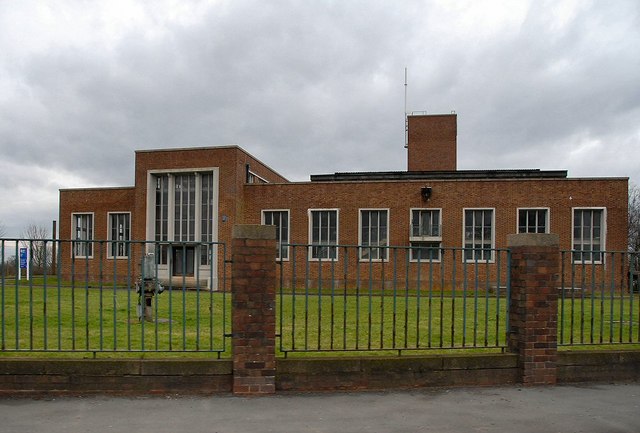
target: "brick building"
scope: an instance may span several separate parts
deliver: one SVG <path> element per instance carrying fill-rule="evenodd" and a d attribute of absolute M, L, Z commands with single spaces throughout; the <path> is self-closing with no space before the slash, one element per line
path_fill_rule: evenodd
<path fill-rule="evenodd" d="M 220 254 L 230 243 L 232 228 L 235 224 L 276 224 L 280 243 L 314 246 L 296 247 L 295 253 L 313 262 L 340 263 L 346 259 L 334 245 L 357 245 L 363 247 L 347 266 L 357 266 L 358 261 L 383 265 L 391 260 L 406 262 L 407 269 L 413 263 L 440 261 L 445 249 L 458 248 L 456 261 L 490 264 L 495 260 L 495 249 L 505 247 L 508 234 L 523 232 L 558 233 L 562 249 L 580 251 L 573 256 L 581 262 L 603 262 L 602 250 L 626 251 L 628 178 L 569 178 L 566 171 L 518 170 L 457 170 L 457 119 L 455 114 L 408 116 L 408 170 L 399 172 L 367 172 L 312 175 L 309 182 L 289 182 L 275 171 L 237 146 L 136 151 L 134 187 L 113 188 L 65 189 L 60 191 L 59 238 L 63 241 L 61 256 L 63 275 L 78 273 L 124 275 L 137 270 L 142 253 L 156 253 L 158 276 L 162 279 L 176 278 L 206 280 L 209 287 L 216 288 L 226 254 Z M 289 261 L 295 247 L 282 246 L 278 251 L 279 260 Z M 404 256 L 398 259 L 398 251 L 387 246 L 411 247 L 399 250 Z M 146 245 L 130 244 L 126 241 L 146 241 Z"/>

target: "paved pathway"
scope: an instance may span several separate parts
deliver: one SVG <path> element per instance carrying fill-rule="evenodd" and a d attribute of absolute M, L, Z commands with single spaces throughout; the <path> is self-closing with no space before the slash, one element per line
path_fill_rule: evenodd
<path fill-rule="evenodd" d="M 157 397 L 135 398 L 98 397 L 42 399 L 10 398 L 0 399 L 0 433 L 56 433 L 97 432 L 170 433 L 299 432 L 381 433 L 388 432 L 546 432 L 592 432 L 597 433 L 640 432 L 640 383 L 608 385 L 599 384 L 534 388 L 517 387 L 430 389 L 405 391 L 317 394 L 280 394 L 272 397 L 244 398 L 230 396 L 198 397 Z"/>

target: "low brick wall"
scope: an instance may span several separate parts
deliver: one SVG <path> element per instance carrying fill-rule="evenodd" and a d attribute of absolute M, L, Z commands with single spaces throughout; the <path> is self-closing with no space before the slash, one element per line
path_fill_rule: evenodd
<path fill-rule="evenodd" d="M 129 394 L 133 395 L 156 394 L 209 394 L 219 392 L 230 392 L 232 385 L 232 364 L 230 360 L 109 360 L 93 359 L 89 360 L 65 359 L 21 359 L 11 358 L 0 360 L 0 394 L 8 395 L 67 394 L 74 395 L 98 393 L 103 394 Z"/>
<path fill-rule="evenodd" d="M 634 350 L 623 350 L 621 351 L 586 351 L 558 352 L 557 372 L 558 376 L 558 383 L 595 382 L 640 381 L 640 351 Z"/>
<path fill-rule="evenodd" d="M 233 388 L 232 360 L 168 360 L 36 359 L 0 358 L 0 395 L 42 395 L 61 394 L 76 395 L 99 394 L 142 395 L 163 394 L 202 394 L 231 393 Z M 519 383 L 518 358 L 517 354 L 474 354 L 386 357 L 354 357 L 278 359 L 276 366 L 276 391 L 331 391 L 372 390 L 444 386 L 498 386 Z M 640 381 L 640 351 L 612 351 L 585 351 L 559 352 L 557 361 L 558 383 L 630 381 Z"/>
<path fill-rule="evenodd" d="M 278 360 L 276 382 L 277 389 L 285 391 L 371 390 L 416 387 L 443 386 L 479 386 L 512 384 L 518 381 L 517 355 L 511 354 L 482 355 L 458 355 L 387 357 L 344 358 L 290 359 Z"/>

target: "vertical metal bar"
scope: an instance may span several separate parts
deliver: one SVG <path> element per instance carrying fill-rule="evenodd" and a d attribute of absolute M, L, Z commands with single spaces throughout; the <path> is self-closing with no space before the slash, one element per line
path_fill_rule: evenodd
<path fill-rule="evenodd" d="M 427 347 L 432 348 L 433 319 L 433 299 L 434 277 L 434 267 L 432 262 L 429 269 L 429 276 L 428 299 L 428 309 L 427 338 Z M 441 252 L 440 262 L 444 261 L 444 248 Z M 430 253 L 430 257 L 432 257 L 432 253 Z"/>
<path fill-rule="evenodd" d="M 619 339 L 619 343 L 623 343 L 624 323 L 625 323 L 624 316 L 624 292 L 622 288 L 623 287 L 622 280 L 620 286 L 620 319 L 619 324 L 620 322 L 619 330 L 620 328 Z M 624 277 L 624 261 L 620 260 L 621 270 L 620 275 L 621 281 Z M 615 267 L 611 268 L 615 270 Z M 620 258 L 623 259 L 623 257 Z"/>
<path fill-rule="evenodd" d="M 510 304 L 511 296 L 511 250 L 507 250 L 506 253 L 507 258 L 506 263 L 507 261 L 506 268 L 506 307 L 505 316 L 506 314 L 505 323 L 505 327 L 506 335 L 508 336 L 510 332 L 510 314 L 511 302 Z"/>
<path fill-rule="evenodd" d="M 372 281 L 373 277 L 372 270 L 372 266 L 371 247 L 368 247 L 369 251 L 369 259 L 367 263 L 369 272 L 368 273 L 368 317 L 367 340 L 367 348 L 371 351 L 372 335 L 372 314 L 373 310 L 372 299 Z"/>
<path fill-rule="evenodd" d="M 392 324 L 392 347 L 396 349 L 397 321 L 397 300 L 398 278 L 397 273 L 398 267 L 397 262 L 398 248 L 393 248 L 393 281 L 392 285 L 393 295 L 393 310 L 392 317 L 393 315 Z M 409 253 L 405 248 L 405 256 Z"/>
<path fill-rule="evenodd" d="M 229 321 L 227 315 L 227 303 L 226 299 L 227 295 L 227 268 L 226 263 L 228 255 L 227 254 L 227 244 L 223 242 L 222 246 L 223 250 L 223 268 L 222 266 L 223 276 L 222 274 L 223 281 L 222 288 L 223 286 L 222 295 L 222 330 L 223 350 L 226 350 L 227 338 L 226 340 L 227 330 L 227 326 Z"/>
<path fill-rule="evenodd" d="M 113 345 L 112 350 L 116 351 L 118 346 L 117 342 L 118 338 L 117 327 L 117 286 L 118 282 L 117 263 L 118 262 L 114 257 L 113 262 L 113 282 L 112 303 L 113 313 L 112 317 L 113 325 Z M 127 256 L 130 256 L 131 252 L 131 248 L 130 241 L 126 241 L 125 248 L 126 248 Z"/>
<path fill-rule="evenodd" d="M 575 272 L 576 263 L 574 259 L 574 252 L 572 251 L 570 256 L 571 264 L 571 300 L 570 331 L 570 345 L 574 345 L 575 332 L 574 327 L 575 329 L 575 293 L 576 289 L 575 284 Z"/>
<path fill-rule="evenodd" d="M 321 321 L 322 317 L 322 256 L 320 256 L 318 262 L 318 280 L 317 295 L 316 293 L 317 299 L 317 343 L 316 347 L 318 350 L 321 349 L 321 331 L 322 325 Z"/>
<path fill-rule="evenodd" d="M 201 248 L 203 248 L 203 244 L 199 244 L 197 248 L 194 249 L 194 268 L 196 279 L 196 333 L 195 350 L 200 352 L 200 322 L 201 318 L 200 307 L 200 298 L 201 294 L 200 281 L 200 276 Z M 155 296 L 156 300 L 156 335 L 158 330 L 157 309 L 157 300 L 158 296 Z"/>
<path fill-rule="evenodd" d="M 596 267 L 593 262 L 591 265 L 591 283 L 590 306 L 590 332 L 589 341 L 592 345 L 594 343 L 595 319 L 595 301 L 596 279 Z M 603 251 L 603 260 L 605 253 Z M 604 274 L 604 267 L 602 272 Z"/>
<path fill-rule="evenodd" d="M 356 253 L 357 255 L 355 259 L 356 273 L 356 315 L 355 338 L 355 349 L 358 350 L 360 343 L 360 291 L 361 287 L 360 272 L 360 263 L 359 259 L 360 255 L 360 247 L 357 247 Z"/>
<path fill-rule="evenodd" d="M 490 278 L 489 259 L 485 263 L 485 312 L 484 317 L 485 321 L 484 326 L 484 347 L 488 347 L 488 335 L 489 325 L 488 321 L 489 315 L 489 302 L 490 282 Z"/>
<path fill-rule="evenodd" d="M 407 264 L 407 277 L 405 286 L 404 301 L 404 337 L 403 348 L 408 348 L 408 337 L 409 327 L 408 323 L 409 317 L 409 308 L 408 306 L 409 302 L 410 280 L 409 270 L 409 266 Z"/>
<path fill-rule="evenodd" d="M 99 347 L 102 352 L 103 349 L 104 336 L 103 329 L 104 318 L 103 315 L 103 281 L 104 251 L 104 241 L 99 241 L 98 246 L 99 244 L 99 279 L 98 283 L 99 289 Z"/>
<path fill-rule="evenodd" d="M 76 279 L 76 272 L 75 268 L 76 258 L 76 249 L 77 241 L 72 241 L 70 245 L 71 245 L 72 254 L 71 263 L 71 323 L 72 331 L 71 329 L 72 339 L 72 350 L 75 350 L 76 346 L 76 336 L 75 321 L 76 323 L 75 314 L 75 301 Z"/>
<path fill-rule="evenodd" d="M 614 337 L 614 305 L 615 277 L 612 271 L 609 290 L 610 306 L 609 334 L 609 343 L 613 343 Z M 611 265 L 614 270 L 615 268 L 615 258 L 612 258 L 612 262 Z"/>
<path fill-rule="evenodd" d="M 305 269 L 305 292 L 304 303 L 305 307 L 304 316 L 304 349 L 305 351 L 309 349 L 308 343 L 309 333 L 308 325 L 309 319 L 309 290 L 310 268 L 310 261 L 309 252 L 307 252 L 306 262 Z"/>
<path fill-rule="evenodd" d="M 214 284 L 218 284 L 219 288 L 219 282 L 214 281 L 214 269 L 217 269 L 218 262 L 213 260 L 217 258 L 214 254 L 214 248 L 217 249 L 217 245 L 211 242 L 207 243 L 207 260 L 209 264 L 209 302 L 208 306 L 209 312 L 209 350 L 214 351 L 214 329 L 215 325 L 214 318 L 217 313 L 213 294 L 214 290 Z M 224 331 L 222 338 L 224 341 Z M 158 272 L 157 267 L 156 263 L 156 272 Z M 223 259 L 223 268 L 225 265 Z M 281 279 L 281 288 L 283 285 Z"/>
<path fill-rule="evenodd" d="M 495 326 L 495 346 L 497 347 L 501 345 L 500 340 L 500 335 L 499 330 L 500 326 L 500 294 L 501 288 L 502 256 L 503 251 L 499 250 L 496 250 L 497 260 L 496 267 L 496 297 Z"/>
<path fill-rule="evenodd" d="M 43 346 L 44 350 L 48 350 L 48 330 L 47 297 L 47 278 L 48 274 L 47 269 L 48 258 L 47 253 L 47 240 L 42 240 L 43 248 L 43 253 L 42 251 L 43 259 Z"/>
<path fill-rule="evenodd" d="M 85 318 L 85 349 L 88 351 L 90 348 L 89 323 L 90 314 L 89 313 L 89 290 L 90 286 L 89 281 L 89 257 L 88 251 L 84 258 L 85 276 L 84 280 Z M 91 245 L 93 249 L 95 246 L 93 241 L 87 241 L 87 250 L 89 245 Z M 92 253 L 95 254 L 95 253 L 92 248 Z"/>
<path fill-rule="evenodd" d="M 61 258 L 62 254 L 62 241 L 57 240 L 58 245 L 57 252 L 56 264 L 57 268 L 57 302 L 57 340 L 58 342 L 57 349 L 60 350 L 62 349 L 62 327 L 61 294 L 61 282 L 62 274 L 61 270 L 62 262 Z"/>
<path fill-rule="evenodd" d="M 182 350 L 185 351 L 187 347 L 186 327 L 187 317 L 187 311 L 186 306 L 187 302 L 186 295 L 186 274 L 187 252 L 186 245 L 183 241 L 181 244 L 182 252 Z"/>
<path fill-rule="evenodd" d="M 451 318 L 451 347 L 455 347 L 455 331 L 456 309 L 456 291 L 457 261 L 455 248 L 452 252 L 452 264 L 451 287 L 451 311 L 452 309 Z"/>
<path fill-rule="evenodd" d="M 468 263 L 464 255 L 465 253 L 463 249 L 461 252 L 462 257 L 463 275 L 463 297 L 462 295 L 463 303 L 463 328 L 462 343 L 462 347 L 466 347 L 467 331 L 467 307 L 468 285 Z"/>
<path fill-rule="evenodd" d="M 335 310 L 335 260 L 332 260 L 331 265 L 331 282 L 330 305 L 330 349 L 333 350 L 334 348 L 334 338 L 335 322 L 334 318 Z M 347 252 L 345 247 L 344 255 L 346 256 Z"/>
<path fill-rule="evenodd" d="M 603 268 L 602 275 L 602 282 L 600 292 L 600 313 L 599 311 L 600 316 L 599 320 L 600 322 L 599 339 L 599 343 L 602 344 L 604 337 L 604 321 L 605 299 L 605 293 L 607 284 L 606 283 L 606 276 Z M 613 256 L 611 260 L 615 260 Z"/>
<path fill-rule="evenodd" d="M 444 296 L 445 274 L 445 269 L 444 262 L 442 259 L 440 262 L 440 347 L 444 347 Z"/>
<path fill-rule="evenodd" d="M 284 335 L 283 328 L 284 306 L 284 270 L 283 263 L 284 261 L 282 255 L 279 261 L 276 258 L 276 265 L 279 270 L 279 308 L 277 312 L 278 317 L 279 329 L 278 333 L 280 337 L 280 341 L 279 346 L 281 351 L 282 351 Z"/>
<path fill-rule="evenodd" d="M 348 286 L 348 251 L 345 246 L 344 262 L 343 269 L 343 303 L 342 338 L 342 347 L 345 351 L 347 348 L 347 320 L 348 298 L 347 294 Z"/>
<path fill-rule="evenodd" d="M 565 309 L 565 295 L 566 291 L 565 276 L 566 269 L 565 268 L 566 252 L 562 250 L 560 254 L 561 260 L 560 264 L 561 268 L 560 279 L 561 277 L 560 298 L 560 318 L 558 326 L 560 331 L 559 342 L 560 346 L 564 344 L 564 329 L 565 321 L 564 323 Z"/>
<path fill-rule="evenodd" d="M 420 306 L 421 280 L 421 257 L 419 254 L 416 270 L 416 341 L 414 346 L 419 349 L 420 345 L 420 325 L 421 321 L 420 314 Z M 430 254 L 429 263 L 431 267 L 432 253 L 430 250 Z"/>
<path fill-rule="evenodd" d="M 633 332 L 634 328 L 633 324 L 634 308 L 634 293 L 633 289 L 631 285 L 629 285 L 630 310 L 629 311 L 629 337 L 628 342 L 631 343 L 633 342 Z M 623 263 L 631 265 L 632 256 L 629 252 L 625 253 L 621 253 L 621 262 Z M 626 274 L 628 279 L 632 278 L 631 267 L 630 265 L 629 269 L 623 270 L 623 279 Z M 623 287 L 620 288 L 623 290 Z"/>
<path fill-rule="evenodd" d="M 585 315 L 585 302 L 586 280 L 586 266 L 584 257 L 583 253 L 581 264 L 581 280 L 580 284 L 581 288 L 580 305 L 580 344 L 584 344 L 584 337 Z M 593 261 L 593 253 L 591 253 L 591 257 Z"/>
<path fill-rule="evenodd" d="M 126 307 L 127 315 L 127 350 L 131 351 L 132 346 L 132 342 L 131 340 L 132 336 L 131 325 L 132 321 L 131 312 L 131 297 L 132 283 L 133 281 L 131 277 L 132 269 L 132 255 L 131 253 L 127 259 L 127 274 L 126 278 L 127 288 L 127 309 Z M 142 248 L 144 249 L 144 244 L 142 244 Z"/>
<path fill-rule="evenodd" d="M 15 289 L 15 349 L 18 350 L 20 346 L 20 313 L 19 309 L 20 301 L 20 297 L 19 288 L 20 290 L 19 279 L 17 273 L 21 272 L 19 261 L 19 250 L 18 243 L 16 240 L 15 245 L 16 268 Z"/>
<path fill-rule="evenodd" d="M 5 287 L 6 277 L 5 254 L 5 240 L 0 238 L 0 283 L 1 297 L 0 304 L 1 324 L 0 347 L 2 351 L 6 350 L 5 338 L 6 334 L 6 328 L 5 305 Z"/>
<path fill-rule="evenodd" d="M 387 247 L 384 247 L 380 250 L 381 254 L 381 264 L 380 262 L 381 273 L 380 282 L 381 280 L 380 294 L 379 299 L 380 297 L 380 344 L 379 346 L 381 349 L 385 347 L 384 340 L 385 318 L 385 258 L 388 257 L 388 251 Z M 419 309 L 418 311 L 418 323 L 419 321 Z"/>
<path fill-rule="evenodd" d="M 29 252 L 28 256 L 29 264 L 27 271 L 28 286 L 29 294 L 29 346 L 30 350 L 34 349 L 33 345 L 34 341 L 34 315 L 33 306 L 34 302 L 33 293 L 33 280 L 32 276 L 33 264 L 33 240 L 29 240 Z"/>
<path fill-rule="evenodd" d="M 473 346 L 477 347 L 478 314 L 479 282 L 479 259 L 476 253 L 474 251 L 474 305 L 473 328 Z"/>
<path fill-rule="evenodd" d="M 158 300 L 157 287 L 158 281 L 157 266 L 154 266 L 152 271 L 154 275 L 148 276 L 153 278 L 151 281 L 153 285 L 152 289 L 154 294 L 152 298 L 153 306 L 154 335 L 154 346 L 157 351 L 159 349 L 158 310 Z M 195 269 L 199 269 L 199 265 L 200 257 L 197 258 L 198 262 L 196 262 L 196 253 L 194 247 L 194 256 L 193 260 Z M 198 308 L 196 314 L 198 318 L 197 323 L 199 325 L 199 310 Z M 141 257 L 145 257 L 145 254 L 142 254 Z M 145 251 L 147 251 L 145 244 Z M 197 284 L 199 284 L 197 280 Z M 146 306 L 146 299 L 145 304 Z"/>
<path fill-rule="evenodd" d="M 169 278 L 168 296 L 169 314 L 169 336 L 168 334 L 169 342 L 169 350 L 173 352 L 173 268 L 172 270 L 173 262 L 173 253 L 174 243 L 170 243 L 165 245 L 157 244 L 159 249 L 166 248 L 167 252 L 166 263 L 167 263 Z"/>
<path fill-rule="evenodd" d="M 296 297 L 297 289 L 297 278 L 296 265 L 297 261 L 296 246 L 294 245 L 292 249 L 292 261 L 293 259 L 292 268 L 292 315 L 291 338 L 291 350 L 295 351 L 296 347 L 295 328 L 296 330 L 296 307 L 297 301 Z M 306 250 L 308 254 L 308 247 Z"/>

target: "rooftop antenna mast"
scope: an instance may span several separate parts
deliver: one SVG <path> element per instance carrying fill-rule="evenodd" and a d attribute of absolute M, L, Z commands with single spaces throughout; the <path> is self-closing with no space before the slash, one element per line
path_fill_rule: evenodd
<path fill-rule="evenodd" d="M 408 123 L 407 102 L 407 67 L 405 67 L 404 74 L 404 112 L 405 134 L 405 140 L 404 147 L 408 149 Z"/>

